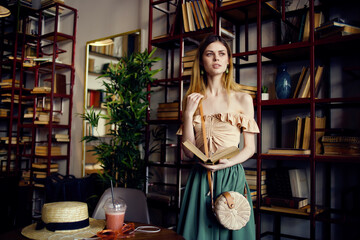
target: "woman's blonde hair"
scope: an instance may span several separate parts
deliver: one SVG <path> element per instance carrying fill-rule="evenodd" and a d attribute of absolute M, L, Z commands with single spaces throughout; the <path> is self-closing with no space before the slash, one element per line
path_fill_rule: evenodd
<path fill-rule="evenodd" d="M 220 36 L 216 35 L 209 35 L 203 40 L 199 46 L 193 65 L 191 79 L 189 88 L 184 97 L 183 102 L 183 110 L 185 110 L 187 98 L 187 96 L 194 92 L 198 93 L 205 94 L 205 90 L 207 85 L 207 76 L 202 65 L 202 56 L 206 48 L 212 43 L 216 42 L 220 42 L 226 47 L 229 58 L 228 73 L 224 73 L 222 77 L 222 82 L 223 86 L 229 94 L 230 90 L 238 91 L 240 90 L 237 83 L 236 84 L 233 78 L 233 64 L 231 48 L 228 44 L 225 39 Z M 201 71 L 205 72 L 201 75 Z"/>

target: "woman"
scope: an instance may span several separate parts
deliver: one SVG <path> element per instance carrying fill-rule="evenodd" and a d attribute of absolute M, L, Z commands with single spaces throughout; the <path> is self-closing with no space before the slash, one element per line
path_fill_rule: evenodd
<path fill-rule="evenodd" d="M 211 202 L 207 177 L 207 170 L 213 171 L 214 198 L 226 191 L 236 191 L 244 194 L 244 185 L 247 189 L 247 197 L 252 210 L 252 203 L 249 189 L 245 179 L 245 174 L 241 163 L 252 157 L 255 151 L 255 135 L 259 130 L 254 119 L 254 112 L 253 101 L 250 95 L 240 92 L 239 86 L 233 80 L 233 71 L 231 51 L 225 40 L 219 36 L 209 35 L 200 45 L 193 65 L 191 82 L 183 104 L 183 124 L 178 133 L 182 135 L 182 142 L 189 140 L 204 152 L 204 143 L 201 128 L 201 121 L 199 110 L 199 103 L 202 104 L 205 121 L 207 141 L 210 155 L 221 149 L 239 145 L 241 132 L 243 133 L 244 145 L 239 154 L 230 159 L 222 159 L 215 165 L 196 164 L 190 173 L 182 203 L 177 231 L 188 240 L 195 239 L 201 240 L 220 239 L 242 239 L 246 240 L 255 239 L 255 228 L 253 212 L 247 225 L 240 230 L 232 231 L 220 226 L 211 210 Z M 184 153 L 190 158 L 194 157 L 193 153 L 185 148 L 183 148 Z"/>

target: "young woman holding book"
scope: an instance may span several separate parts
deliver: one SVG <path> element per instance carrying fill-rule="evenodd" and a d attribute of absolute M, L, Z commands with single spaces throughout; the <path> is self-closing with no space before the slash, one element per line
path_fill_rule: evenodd
<path fill-rule="evenodd" d="M 204 152 L 204 144 L 199 106 L 202 105 L 206 129 L 206 139 L 209 156 L 220 150 L 233 146 L 239 146 L 241 132 L 243 136 L 243 147 L 237 155 L 229 159 L 220 159 L 215 165 L 208 165 L 200 162 L 194 166 L 189 176 L 182 203 L 177 231 L 188 240 L 197 239 L 212 240 L 223 239 L 244 239 L 248 240 L 255 239 L 255 224 L 252 210 L 249 222 L 239 230 L 228 230 L 220 225 L 211 210 L 211 200 L 207 175 L 209 169 L 213 174 L 213 193 L 214 198 L 226 191 L 235 191 L 243 194 L 246 187 L 247 191 L 247 198 L 252 209 L 250 191 L 246 182 L 244 170 L 241 164 L 253 156 L 255 149 L 255 135 L 259 130 L 254 118 L 253 98 L 246 93 L 241 92 L 238 84 L 234 82 L 231 51 L 226 41 L 221 36 L 209 35 L 200 45 L 194 63 L 189 89 L 184 98 L 183 107 L 183 124 L 177 133 L 182 135 L 182 142 L 189 141 Z M 193 152 L 183 147 L 184 154 L 193 159 Z"/>

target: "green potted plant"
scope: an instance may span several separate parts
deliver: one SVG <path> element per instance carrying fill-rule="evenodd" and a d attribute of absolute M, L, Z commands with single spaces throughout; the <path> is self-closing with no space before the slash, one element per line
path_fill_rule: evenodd
<path fill-rule="evenodd" d="M 101 118 L 106 120 L 108 124 L 112 126 L 107 134 L 107 142 L 102 138 L 95 136 L 86 136 L 81 139 L 87 143 L 92 142 L 97 142 L 92 150 L 104 169 L 104 173 L 100 176 L 105 180 L 112 180 L 119 187 L 143 188 L 145 181 L 145 163 L 141 156 L 141 148 L 145 138 L 146 110 L 149 105 L 147 98 L 148 93 L 147 86 L 154 81 L 153 76 L 161 70 L 151 70 L 152 65 L 161 59 L 153 57 L 155 49 L 149 53 L 146 50 L 141 53 L 135 53 L 130 56 L 121 58 L 117 64 L 110 64 L 106 73 L 99 77 L 101 79 L 107 79 L 102 82 L 104 86 L 104 91 L 106 95 L 106 101 L 104 105 L 107 109 L 106 113 L 98 113 L 92 108 L 80 116 L 90 124 L 92 128 L 96 129 Z"/>
<path fill-rule="evenodd" d="M 268 87 L 264 85 L 263 84 L 262 89 L 261 100 L 269 100 L 269 98 Z"/>

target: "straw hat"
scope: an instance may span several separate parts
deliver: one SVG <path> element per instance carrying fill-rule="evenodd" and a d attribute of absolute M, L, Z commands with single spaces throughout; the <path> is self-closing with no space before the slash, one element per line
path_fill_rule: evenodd
<path fill-rule="evenodd" d="M 62 202 L 45 203 L 42 209 L 42 223 L 35 223 L 23 228 L 21 234 L 31 239 L 42 240 L 67 240 L 79 238 L 86 238 L 94 236 L 98 232 L 104 229 L 106 221 L 93 219 L 88 217 L 88 209 L 87 204 L 82 202 L 66 201 Z"/>
<path fill-rule="evenodd" d="M 0 6 L 0 17 L 6 17 L 10 15 L 11 13 L 8 9 L 2 6 Z"/>

